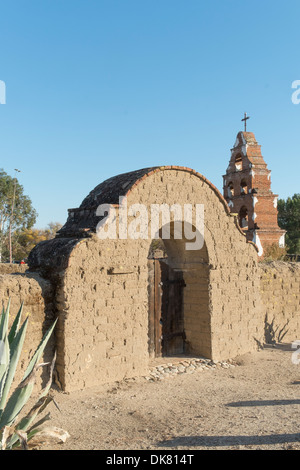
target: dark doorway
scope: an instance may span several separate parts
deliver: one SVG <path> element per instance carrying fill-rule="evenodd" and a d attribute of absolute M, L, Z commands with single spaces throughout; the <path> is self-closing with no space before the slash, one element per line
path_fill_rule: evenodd
<path fill-rule="evenodd" d="M 176 270 L 169 266 L 166 259 L 154 259 L 150 261 L 153 263 L 152 270 L 152 278 L 150 296 L 149 341 L 150 356 L 154 357 L 167 356 L 172 356 L 184 353 L 185 349 L 184 317 L 183 312 L 183 295 L 185 284 L 182 271 Z"/>

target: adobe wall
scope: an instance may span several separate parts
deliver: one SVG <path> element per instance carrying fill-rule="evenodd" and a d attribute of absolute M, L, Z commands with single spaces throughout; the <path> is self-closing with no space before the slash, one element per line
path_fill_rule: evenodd
<path fill-rule="evenodd" d="M 20 307 L 22 302 L 24 302 L 22 324 L 28 314 L 29 319 L 26 336 L 18 368 L 18 373 L 15 378 L 18 383 L 21 379 L 30 359 L 42 339 L 43 335 L 50 326 L 54 320 L 53 307 L 53 299 L 54 301 L 53 289 L 49 281 L 42 278 L 36 273 L 18 273 L 0 274 L 0 288 L 1 310 L 2 312 L 2 306 L 6 307 L 9 299 L 11 300 L 10 309 L 10 324 L 12 323 Z M 54 347 L 54 336 L 52 335 L 44 355 L 44 359 L 40 362 L 46 362 L 52 359 Z M 3 265 L 0 265 L 0 273 L 2 270 Z M 39 376 L 44 375 L 41 370 Z M 6 265 L 3 270 L 8 270 Z"/>
<path fill-rule="evenodd" d="M 147 283 L 148 279 L 147 258 L 141 261 L 141 249 L 137 249 L 135 242 L 106 240 L 102 242 L 95 238 L 80 241 L 72 254 L 68 267 L 63 276 L 63 281 L 57 291 L 59 318 L 56 332 L 58 341 L 62 347 L 58 348 L 57 365 L 58 375 L 63 389 L 67 390 L 83 388 L 148 373 L 148 350 L 147 346 L 148 336 Z"/>
<path fill-rule="evenodd" d="M 205 245 L 199 253 L 195 251 L 185 251 L 179 263 L 183 269 L 186 283 L 185 297 L 191 291 L 193 297 L 185 307 L 190 309 L 189 317 L 190 321 L 187 335 L 197 331 L 198 343 L 194 341 L 190 353 L 201 354 L 217 360 L 233 357 L 243 351 L 256 349 L 252 336 L 260 337 L 262 333 L 260 326 L 260 305 L 257 300 L 256 289 L 259 285 L 259 277 L 257 252 L 253 244 L 247 243 L 244 235 L 237 227 L 237 220 L 231 214 L 225 201 L 216 188 L 200 174 L 188 169 L 166 167 L 158 170 L 145 177 L 132 190 L 128 198 L 128 203 L 135 202 L 154 204 L 158 201 L 174 204 L 178 202 L 182 205 L 194 202 L 204 205 L 204 235 Z M 201 295 L 201 290 L 204 286 L 203 271 L 201 264 L 201 255 L 205 261 L 206 254 L 200 254 L 206 250 L 209 258 L 205 267 L 208 297 L 208 307 L 205 311 L 206 296 Z M 202 286 L 196 287 L 189 283 L 188 277 L 195 278 L 193 269 L 195 268 Z M 203 329 L 208 323 L 207 333 L 203 335 Z M 199 323 L 199 318 L 204 320 L 205 324 Z M 205 305 L 200 305 L 203 298 Z"/>
<path fill-rule="evenodd" d="M 21 264 L 9 263 L 0 263 L 0 274 L 22 273 L 24 273 L 28 268 L 29 267 L 25 264 Z"/>
<path fill-rule="evenodd" d="M 31 269 L 40 269 L 43 274 L 56 281 L 56 307 L 59 319 L 56 333 L 58 349 L 57 366 L 59 379 L 64 390 L 69 391 L 129 377 L 147 374 L 149 363 L 148 341 L 149 303 L 148 293 L 149 285 L 148 256 L 151 239 L 101 240 L 95 235 L 84 238 L 59 238 L 40 244 L 29 256 Z M 183 270 L 186 284 L 184 306 L 185 328 L 191 354 L 203 355 L 218 360 L 231 358 L 243 353 L 255 350 L 257 346 L 255 339 L 263 341 L 263 318 L 258 294 L 260 286 L 257 251 L 253 243 L 247 243 L 244 234 L 238 229 L 236 218 L 231 214 L 225 201 L 216 188 L 201 175 L 189 169 L 164 167 L 150 172 L 134 184 L 126 194 L 128 206 L 137 203 L 147 204 L 150 212 L 150 205 L 160 203 L 184 205 L 190 203 L 205 204 L 205 242 L 203 254 L 193 251 L 180 251 L 175 243 L 169 242 L 169 259 L 172 266 Z M 201 282 L 200 288 L 194 281 L 196 274 Z M 204 254 L 207 249 L 207 258 Z"/>
<path fill-rule="evenodd" d="M 269 263 L 265 262 L 259 264 L 261 275 L 261 288 L 260 290 L 264 315 L 264 319 L 266 342 L 280 339 L 284 342 L 291 342 L 300 339 L 300 263 L 290 263 L 278 261 Z"/>

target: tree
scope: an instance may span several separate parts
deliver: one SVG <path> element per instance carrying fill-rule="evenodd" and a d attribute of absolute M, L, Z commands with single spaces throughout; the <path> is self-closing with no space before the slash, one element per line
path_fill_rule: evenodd
<path fill-rule="evenodd" d="M 28 229 L 32 228 L 36 220 L 37 214 L 29 197 L 24 194 L 24 189 L 19 183 L 17 179 L 10 176 L 2 169 L 0 169 L 0 262 L 2 258 L 12 261 L 12 250 L 10 249 L 9 234 L 11 233 L 13 238 L 15 230 Z"/>
<path fill-rule="evenodd" d="M 56 223 L 50 222 L 47 229 L 40 229 L 34 228 L 26 229 L 28 228 L 18 230 L 14 232 L 14 237 L 13 241 L 14 249 L 14 254 L 16 259 L 21 260 L 27 258 L 32 249 L 39 243 L 42 241 L 49 240 L 55 238 L 56 232 L 63 226 L 57 222 Z"/>
<path fill-rule="evenodd" d="M 55 238 L 56 234 L 56 232 L 62 228 L 62 224 L 58 222 L 51 222 L 48 224 L 48 228 L 45 229 L 46 237 L 47 240 Z"/>
<path fill-rule="evenodd" d="M 39 243 L 47 239 L 45 232 L 41 230 L 32 228 L 28 229 L 27 228 L 14 232 L 13 240 L 14 252 L 15 259 L 20 260 L 27 258 L 32 249 Z"/>
<path fill-rule="evenodd" d="M 300 254 L 300 194 L 295 194 L 291 197 L 288 197 L 287 200 L 280 199 L 278 202 L 278 223 L 281 228 L 287 231 L 286 236 L 286 244 L 288 249 L 288 253 L 293 254 Z"/>

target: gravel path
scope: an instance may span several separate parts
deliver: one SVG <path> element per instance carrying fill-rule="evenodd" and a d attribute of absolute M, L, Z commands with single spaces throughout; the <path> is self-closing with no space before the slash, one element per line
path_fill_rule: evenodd
<path fill-rule="evenodd" d="M 293 363 L 291 345 L 280 345 L 238 358 L 235 363 L 212 363 L 208 361 L 197 361 L 193 358 L 173 360 L 168 359 L 167 363 L 156 362 L 146 378 L 132 379 L 84 391 L 68 394 L 55 391 L 54 396 L 60 408 L 60 412 L 51 404 L 48 408 L 51 412 L 51 425 L 66 429 L 70 435 L 65 443 L 44 444 L 43 449 L 112 450 L 159 450 L 163 449 L 190 450 L 233 449 L 300 450 L 300 366 Z"/>

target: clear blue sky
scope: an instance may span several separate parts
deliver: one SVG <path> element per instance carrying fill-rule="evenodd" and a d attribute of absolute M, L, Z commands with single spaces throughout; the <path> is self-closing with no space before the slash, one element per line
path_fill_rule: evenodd
<path fill-rule="evenodd" d="M 203 174 L 222 191 L 222 180 L 237 133 L 243 129 L 241 119 L 245 111 L 251 116 L 248 129 L 255 134 L 272 175 L 272 188 L 282 199 L 300 191 L 299 166 L 300 105 L 292 104 L 292 82 L 300 79 L 300 2 L 271 0 L 209 0 L 1 0 L 0 51 L 0 79 L 6 83 L 6 104 L 0 106 L 0 167 L 13 176 L 15 168 L 21 169 L 19 180 L 39 214 L 36 226 L 42 228 L 52 221 L 65 222 L 68 208 L 78 207 L 85 196 L 100 182 L 116 174 L 148 166 L 175 164 L 190 167 Z"/>

